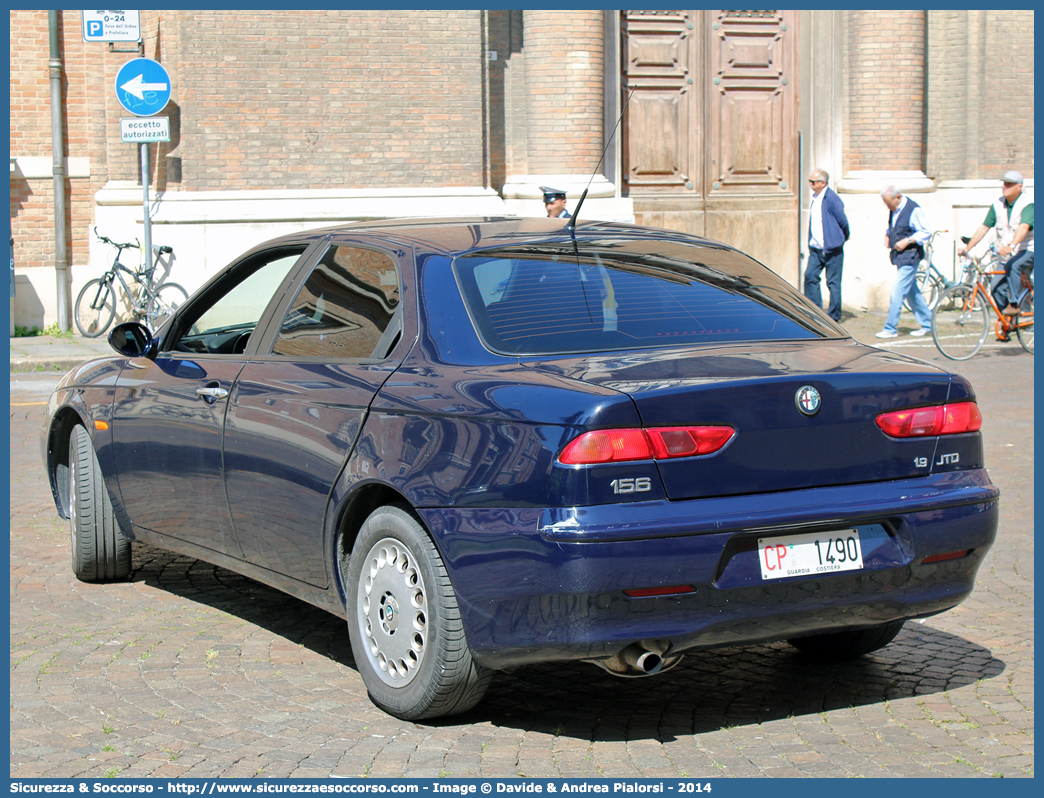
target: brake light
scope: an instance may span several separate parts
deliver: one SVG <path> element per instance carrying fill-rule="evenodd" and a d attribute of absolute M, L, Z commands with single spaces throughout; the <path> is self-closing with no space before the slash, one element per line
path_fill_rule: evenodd
<path fill-rule="evenodd" d="M 974 401 L 940 406 L 918 408 L 884 413 L 876 417 L 876 423 L 883 432 L 892 437 L 901 438 L 955 434 L 979 431 L 982 421 L 981 413 Z"/>
<path fill-rule="evenodd" d="M 590 431 L 582 434 L 568 443 L 558 458 L 561 463 L 568 465 L 582 465 L 654 459 L 659 460 L 710 454 L 722 448 L 735 434 L 734 428 L 719 426 L 695 426 L 687 427 L 631 428 Z"/>

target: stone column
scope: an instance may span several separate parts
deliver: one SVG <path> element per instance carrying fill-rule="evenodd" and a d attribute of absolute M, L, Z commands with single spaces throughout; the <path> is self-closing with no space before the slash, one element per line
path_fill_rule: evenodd
<path fill-rule="evenodd" d="M 570 11 L 543 10 L 524 12 L 524 46 L 526 54 L 526 92 L 528 107 L 528 155 L 531 167 L 539 166 L 538 172 L 560 174 L 589 173 L 595 168 L 602 148 L 603 12 L 598 10 Z"/>
<path fill-rule="evenodd" d="M 801 128 L 804 132 L 802 160 L 802 187 L 810 171 L 815 168 L 825 169 L 830 175 L 832 185 L 842 174 L 844 82 L 844 39 L 843 12 L 838 10 L 801 11 L 801 84 L 804 88 L 805 99 L 801 107 Z M 802 190 L 802 208 L 807 210 L 810 192 Z"/>
<path fill-rule="evenodd" d="M 847 108 L 844 131 L 846 143 L 843 190 L 876 192 L 891 182 L 904 191 L 930 191 L 935 185 L 925 175 L 925 146 L 927 45 L 926 12 L 922 10 L 846 11 L 846 46 Z"/>
<path fill-rule="evenodd" d="M 934 181 L 925 174 L 927 41 L 925 10 L 853 10 L 844 12 L 845 79 L 843 173 L 835 186 L 843 201 L 852 234 L 846 246 L 842 293 L 848 306 L 882 311 L 888 308 L 895 269 L 890 265 L 884 239 L 888 215 L 879 191 L 892 184 L 924 208 L 930 227 L 946 227 L 945 217 L 938 208 Z"/>
<path fill-rule="evenodd" d="M 528 174 L 509 175 L 502 190 L 509 212 L 527 216 L 543 216 L 541 184 L 566 190 L 568 207 L 571 211 L 590 181 L 590 189 L 584 207 L 590 209 L 591 200 L 616 197 L 616 187 L 603 176 L 604 166 L 598 166 L 607 135 L 603 115 L 605 84 L 605 12 L 599 10 L 526 10 L 523 15 L 523 46 L 525 66 L 526 127 L 526 161 Z"/>

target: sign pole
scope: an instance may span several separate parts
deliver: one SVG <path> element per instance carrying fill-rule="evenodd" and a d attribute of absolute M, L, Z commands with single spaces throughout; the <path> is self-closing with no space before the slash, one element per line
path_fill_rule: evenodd
<path fill-rule="evenodd" d="M 150 59 L 138 58 L 129 61 L 122 66 L 117 73 L 114 85 L 117 99 L 126 110 L 138 117 L 152 117 L 167 105 L 171 94 L 171 82 L 168 74 L 162 65 Z M 144 219 L 144 261 L 146 270 L 152 267 L 151 227 L 149 193 L 149 141 L 169 141 L 169 119 L 157 119 L 121 120 L 121 138 L 125 141 L 141 142 L 141 160 Z M 102 35 L 107 17 L 103 17 L 93 28 L 85 26 L 85 37 L 95 33 Z"/>
<path fill-rule="evenodd" d="M 152 266 L 151 228 L 149 192 L 149 143 L 142 143 L 141 148 L 144 223 L 144 238 L 145 266 L 146 270 Z"/>

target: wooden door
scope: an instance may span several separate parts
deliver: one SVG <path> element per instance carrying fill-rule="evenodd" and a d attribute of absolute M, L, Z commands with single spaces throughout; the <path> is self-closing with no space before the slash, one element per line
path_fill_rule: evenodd
<path fill-rule="evenodd" d="M 633 200 L 638 223 L 677 229 L 720 240 L 746 251 L 796 284 L 799 252 L 799 197 L 797 109 L 797 11 L 662 11 L 636 10 L 621 12 L 623 85 L 635 89 L 623 124 L 624 190 Z"/>

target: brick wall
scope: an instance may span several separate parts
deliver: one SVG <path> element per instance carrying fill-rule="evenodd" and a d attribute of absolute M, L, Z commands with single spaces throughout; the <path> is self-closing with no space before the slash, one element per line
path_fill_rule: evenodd
<path fill-rule="evenodd" d="M 490 155 L 485 135 L 488 95 L 483 13 L 478 11 L 344 11 L 300 12 L 141 11 L 146 56 L 162 63 L 172 78 L 172 99 L 162 114 L 171 118 L 172 142 L 150 146 L 150 185 L 159 190 L 316 189 L 490 185 Z M 70 263 L 86 263 L 95 194 L 110 181 L 141 182 L 140 146 L 120 141 L 119 118 L 131 116 L 117 102 L 113 86 L 119 68 L 138 53 L 110 53 L 106 44 L 82 42 L 80 12 L 60 11 L 66 155 L 90 160 L 90 178 L 69 178 L 70 221 L 67 242 Z M 11 16 L 11 148 L 14 156 L 51 158 L 51 138 L 47 11 L 12 11 Z M 11 177 L 11 214 L 18 267 L 50 266 L 54 263 L 52 179 Z M 501 145 L 496 168 L 503 176 L 505 155 Z"/>
<path fill-rule="evenodd" d="M 104 123 L 102 92 L 95 86 L 105 55 L 110 58 L 103 45 L 82 43 L 80 12 L 74 11 L 60 12 L 60 53 L 63 63 L 62 86 L 64 113 L 62 119 L 65 156 L 89 159 L 90 177 L 66 176 L 66 200 L 69 217 L 66 239 L 68 263 L 87 263 L 87 245 L 92 217 L 94 193 L 106 183 L 104 138 L 101 134 Z M 46 11 L 10 11 L 10 116 L 11 156 L 47 159 L 49 173 L 52 153 L 48 15 Z M 27 177 L 11 173 L 10 210 L 17 267 L 53 266 L 55 257 L 52 177 Z"/>
<path fill-rule="evenodd" d="M 147 56 L 163 63 L 173 80 L 172 103 L 162 112 L 172 118 L 172 142 L 155 147 L 150 183 L 158 189 L 199 190 L 452 187 L 499 186 L 510 175 L 533 173 L 589 173 L 602 147 L 601 79 L 602 11 L 328 11 L 295 12 L 142 11 Z M 1009 167 L 1033 176 L 1033 11 L 932 11 L 949 25 L 926 51 L 925 11 L 849 11 L 845 17 L 845 169 L 929 169 L 930 177 L 991 178 Z M 110 53 L 106 45 L 82 42 L 78 10 L 61 12 L 65 143 L 68 157 L 89 159 L 89 177 L 68 178 L 70 264 L 86 264 L 95 195 L 112 180 L 135 184 L 140 180 L 139 147 L 119 141 L 119 118 L 127 116 L 112 90 L 117 70 L 135 53 Z M 12 156 L 51 159 L 47 11 L 10 11 L 10 128 Z M 52 179 L 12 174 L 10 209 L 19 267 L 53 265 Z M 925 57 L 934 58 L 928 77 L 930 92 L 945 75 L 949 95 L 928 98 L 930 150 L 925 156 Z M 990 82 L 966 113 L 957 101 L 967 95 L 972 67 Z M 973 119 L 981 129 L 962 129 L 956 122 Z M 939 149 L 936 135 L 949 135 L 948 148 Z M 487 50 L 498 50 L 498 62 L 487 61 Z M 938 125 L 932 114 L 949 112 Z"/>
<path fill-rule="evenodd" d="M 922 170 L 924 166 L 925 61 L 926 43 L 925 11 L 846 11 L 845 69 L 847 75 L 844 170 Z"/>
<path fill-rule="evenodd" d="M 494 40 L 498 48 L 498 61 L 501 67 L 503 99 L 503 125 L 504 173 L 501 180 L 493 179 L 492 185 L 498 189 L 509 176 L 529 174 L 527 146 L 527 108 L 525 78 L 525 54 L 523 48 L 524 14 L 521 9 L 503 12 L 491 12 L 491 34 L 495 29 L 499 34 Z M 500 28 L 494 28 L 492 24 L 496 13 L 503 14 Z M 496 122 L 496 114 L 490 117 Z"/>
<path fill-rule="evenodd" d="M 978 115 L 969 112 L 981 90 L 981 75 L 975 65 L 982 61 L 984 44 L 981 37 L 984 11 L 933 10 L 928 12 L 929 70 L 928 95 L 928 140 L 926 174 L 936 179 L 957 179 L 978 176 Z M 971 153 L 965 147 L 970 141 L 973 146 Z"/>
<path fill-rule="evenodd" d="M 508 71 L 512 63 L 512 33 L 514 12 L 501 10 L 487 11 L 488 26 L 487 61 L 487 83 L 485 91 L 485 101 L 488 105 L 489 186 L 498 188 L 506 181 L 508 172 L 509 154 L 508 134 L 509 134 L 507 88 L 511 80 Z M 489 54 L 495 53 L 495 59 Z"/>
<path fill-rule="evenodd" d="M 45 12 L 11 11 L 10 16 L 10 112 L 13 122 L 16 118 L 20 124 L 12 124 L 10 133 L 12 154 L 49 154 L 51 137 L 49 76 L 47 64 L 48 44 L 48 18 Z M 42 58 L 27 59 L 19 56 L 28 50 L 42 53 Z"/>
<path fill-rule="evenodd" d="M 1034 164 L 1034 13 L 1028 10 L 997 11 L 977 10 L 934 10 L 928 12 L 929 30 L 928 123 L 928 175 L 940 180 L 997 179 L 1008 169 L 1017 168 L 1026 177 L 1032 177 Z"/>
<path fill-rule="evenodd" d="M 175 99 L 182 110 L 179 148 L 183 189 L 299 189 L 484 185 L 484 141 L 482 12 L 474 11 L 381 11 L 347 10 L 319 12 L 229 12 L 207 11 L 164 12 L 158 35 L 166 55 L 171 45 L 180 48 Z"/>
<path fill-rule="evenodd" d="M 51 157 L 50 95 L 47 65 L 48 41 L 48 19 L 46 13 L 38 12 L 10 11 L 10 147 L 12 156 Z M 12 172 L 10 183 L 11 233 L 15 241 L 15 258 L 18 265 L 39 265 L 53 262 L 54 244 L 52 218 L 52 179 L 25 179 Z M 44 53 L 44 58 L 30 61 L 17 57 L 17 53 L 30 49 Z"/>
<path fill-rule="evenodd" d="M 1018 169 L 1026 177 L 1032 177 L 1034 165 L 1034 10 L 996 11 L 985 11 L 985 37 L 984 90 L 980 109 L 982 150 L 978 176 L 985 179 L 997 179 L 1008 169 Z"/>
<path fill-rule="evenodd" d="M 50 95 L 46 56 L 48 52 L 48 21 L 46 13 L 36 12 L 10 11 L 10 18 L 10 148 L 12 156 L 50 157 Z M 52 180 L 24 179 L 12 172 L 10 183 L 10 211 L 12 234 L 15 240 L 15 256 L 18 264 L 28 263 L 36 265 L 53 258 L 53 237 L 49 225 L 52 202 Z M 18 57 L 18 53 L 28 50 L 38 51 L 42 48 L 45 58 L 31 61 Z"/>

